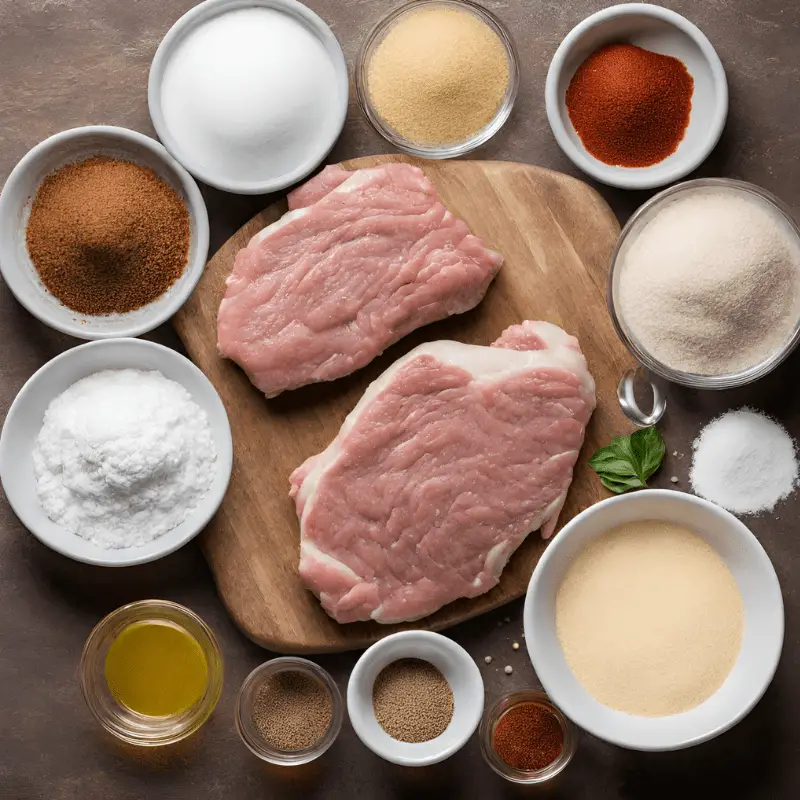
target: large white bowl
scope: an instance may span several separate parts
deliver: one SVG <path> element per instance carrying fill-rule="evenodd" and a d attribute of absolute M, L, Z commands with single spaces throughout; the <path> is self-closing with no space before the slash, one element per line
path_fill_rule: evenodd
<path fill-rule="evenodd" d="M 441 762 L 461 749 L 476 730 L 482 715 L 484 703 L 484 687 L 480 671 L 472 658 L 460 645 L 443 635 L 427 631 L 413 630 L 392 634 L 380 640 L 365 651 L 356 664 L 350 676 L 347 692 L 347 708 L 351 723 L 357 735 L 366 746 L 385 760 L 402 766 L 419 767 Z M 439 670 L 448 682 L 454 694 L 454 713 L 449 725 L 441 735 L 429 741 L 417 743 L 401 742 L 390 736 L 381 726 L 374 713 L 372 699 L 374 682 L 382 670 L 392 662 L 407 658 L 426 660 Z"/>
<path fill-rule="evenodd" d="M 320 16 L 297 0 L 204 0 L 179 18 L 161 41 L 151 65 L 148 82 L 148 102 L 151 119 L 160 139 L 170 153 L 201 181 L 218 189 L 242 195 L 271 193 L 282 190 L 308 176 L 325 158 L 333 147 L 344 126 L 349 102 L 349 78 L 346 60 L 335 34 Z M 335 70 L 338 94 L 336 112 L 316 132 L 316 144 L 301 162 L 286 164 L 283 172 L 262 180 L 242 181 L 221 173 L 213 164 L 203 163 L 190 156 L 169 128 L 162 107 L 162 85 L 168 64 L 187 37 L 211 19 L 232 11 L 257 7 L 271 9 L 292 17 L 321 41 Z"/>
<path fill-rule="evenodd" d="M 201 371 L 187 359 L 173 350 L 151 342 L 135 339 L 117 339 L 85 344 L 66 351 L 43 366 L 25 383 L 12 404 L 0 434 L 0 480 L 12 509 L 30 532 L 51 549 L 78 561 L 103 566 L 126 566 L 153 561 L 178 549 L 199 533 L 217 510 L 227 489 L 232 467 L 232 439 L 226 411 L 214 387 Z M 48 518 L 37 499 L 32 457 L 35 441 L 42 426 L 44 413 L 51 401 L 77 381 L 101 370 L 126 368 L 160 371 L 164 376 L 182 385 L 207 414 L 217 452 L 216 475 L 208 492 L 186 520 L 160 537 L 142 546 L 123 549 L 104 549 L 68 531 Z"/>
<path fill-rule="evenodd" d="M 648 751 L 668 751 L 699 744 L 724 732 L 744 718 L 763 695 L 773 677 L 780 658 L 784 633 L 784 610 L 780 587 L 772 563 L 760 543 L 742 522 L 718 506 L 688 494 L 666 490 L 646 490 L 605 500 L 580 513 L 553 539 L 535 569 L 526 596 L 523 619 L 527 647 L 539 679 L 553 702 L 576 724 L 601 739 L 626 748 Z M 640 717 L 613 710 L 597 701 L 579 683 L 567 663 L 556 632 L 555 599 L 568 565 L 588 542 L 615 526 L 641 519 L 656 519 L 684 525 L 708 542 L 724 560 L 736 580 L 744 602 L 745 625 L 741 652 L 732 670 L 719 690 L 702 704 L 688 712 L 664 717 Z"/>
<path fill-rule="evenodd" d="M 582 21 L 565 37 L 553 57 L 546 80 L 545 100 L 548 119 L 559 146 L 578 168 L 603 183 L 627 189 L 648 189 L 665 185 L 682 178 L 695 169 L 708 157 L 720 138 L 727 117 L 728 103 L 727 82 L 722 64 L 709 40 L 695 25 L 676 12 L 659 6 L 642 3 L 626 3 L 605 8 Z M 566 108 L 565 94 L 575 72 L 585 59 L 601 46 L 620 42 L 630 43 L 651 51 L 675 57 L 683 62 L 694 79 L 694 90 L 690 120 L 685 136 L 674 153 L 661 162 L 650 167 L 634 168 L 607 165 L 588 153 L 572 125 Z"/>
<path fill-rule="evenodd" d="M 14 168 L 0 194 L 0 271 L 17 300 L 32 314 L 50 327 L 80 339 L 96 339 L 137 336 L 153 329 L 170 318 L 190 296 L 205 269 L 209 243 L 209 225 L 206 207 L 197 185 L 187 171 L 155 140 L 138 132 L 114 126 L 87 126 L 64 131 L 48 138 L 29 151 Z M 144 307 L 126 313 L 97 316 L 80 314 L 66 307 L 45 288 L 28 254 L 26 243 L 26 230 L 32 201 L 41 183 L 48 174 L 69 163 L 96 155 L 124 159 L 150 168 L 176 191 L 188 208 L 190 223 L 190 241 L 187 267 L 181 276 L 163 295 Z"/>

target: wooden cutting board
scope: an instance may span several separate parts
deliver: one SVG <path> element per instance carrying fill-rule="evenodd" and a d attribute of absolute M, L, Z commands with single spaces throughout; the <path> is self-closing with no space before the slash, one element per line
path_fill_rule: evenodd
<path fill-rule="evenodd" d="M 221 509 L 200 538 L 222 599 L 239 627 L 256 643 L 280 653 L 309 653 L 354 649 L 404 627 L 444 628 L 522 596 L 544 545 L 538 534 L 531 535 L 513 557 L 496 588 L 481 597 L 454 602 L 423 621 L 409 625 L 339 624 L 329 618 L 298 578 L 299 528 L 293 502 L 288 498 L 288 475 L 305 459 L 326 447 L 369 383 L 398 358 L 421 342 L 444 338 L 488 345 L 508 326 L 527 318 L 554 322 L 578 337 L 597 383 L 598 403 L 561 520 L 562 524 L 606 494 L 586 462 L 593 450 L 630 429 L 616 403 L 616 384 L 631 359 L 612 328 L 605 302 L 607 265 L 620 228 L 611 210 L 594 190 L 571 177 L 529 165 L 502 162 L 448 161 L 419 163 L 439 191 L 446 205 L 491 247 L 502 253 L 506 261 L 482 303 L 473 311 L 421 329 L 400 341 L 366 368 L 334 383 L 311 386 L 266 401 L 235 364 L 218 356 L 216 346 L 217 311 L 236 252 L 259 230 L 286 212 L 285 200 L 271 206 L 239 230 L 209 262 L 198 288 L 173 321 L 190 356 L 215 385 L 228 411 L 234 439 L 234 464 L 230 486 Z M 350 170 L 410 158 L 386 155 L 356 159 L 343 165 Z"/>

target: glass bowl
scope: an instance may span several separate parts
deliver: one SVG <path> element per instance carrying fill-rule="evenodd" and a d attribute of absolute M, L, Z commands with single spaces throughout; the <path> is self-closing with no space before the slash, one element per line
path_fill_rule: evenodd
<path fill-rule="evenodd" d="M 522 784 L 537 784 L 550 780 L 563 771 L 572 759 L 577 748 L 577 735 L 574 727 L 557 707 L 552 704 L 547 695 L 540 691 L 532 690 L 526 690 L 505 694 L 498 698 L 485 712 L 479 728 L 479 736 L 482 754 L 490 767 L 499 775 L 512 782 Z M 495 727 L 505 712 L 522 703 L 534 703 L 544 708 L 552 714 L 560 724 L 563 735 L 563 746 L 560 754 L 553 762 L 540 770 L 531 771 L 519 770 L 505 763 L 495 751 L 492 742 Z"/>
<path fill-rule="evenodd" d="M 161 600 L 144 600 L 125 605 L 112 612 L 97 624 L 90 634 L 83 649 L 80 665 L 80 679 L 83 695 L 90 710 L 105 729 L 118 738 L 130 744 L 142 746 L 160 746 L 176 743 L 196 732 L 211 716 L 221 693 L 223 678 L 223 660 L 216 638 L 210 628 L 191 610 L 178 604 Z M 204 693 L 193 706 L 178 714 L 166 716 L 149 716 L 138 713 L 119 703 L 109 689 L 105 676 L 105 661 L 110 645 L 123 630 L 133 623 L 146 621 L 166 622 L 181 628 L 196 640 L 204 653 L 208 670 L 207 684 Z"/>
<path fill-rule="evenodd" d="M 395 148 L 410 155 L 431 160 L 446 159 L 465 155 L 486 143 L 503 125 L 509 117 L 517 95 L 519 84 L 519 58 L 509 32 L 495 16 L 482 7 L 468 0 L 414 0 L 395 9 L 377 23 L 367 36 L 358 54 L 354 71 L 356 98 L 361 110 L 374 129 Z M 373 53 L 390 29 L 401 17 L 427 7 L 444 7 L 471 13 L 491 28 L 499 37 L 505 49 L 509 66 L 509 81 L 504 98 L 494 117 L 487 125 L 465 140 L 441 145 L 434 145 L 415 142 L 401 135 L 387 124 L 378 113 L 369 95 L 367 77 L 368 68 Z"/>
<path fill-rule="evenodd" d="M 251 752 L 264 761 L 281 766 L 296 766 L 313 761 L 330 748 L 340 732 L 344 713 L 344 703 L 338 688 L 330 674 L 312 661 L 296 657 L 281 657 L 266 662 L 255 669 L 245 679 L 237 695 L 235 713 L 236 728 L 242 740 Z M 259 690 L 268 678 L 285 671 L 298 672 L 311 678 L 324 688 L 331 700 L 332 708 L 331 722 L 325 734 L 314 746 L 299 750 L 286 751 L 271 747 L 260 734 L 253 719 L 254 704 Z"/>
<path fill-rule="evenodd" d="M 618 309 L 616 301 L 622 260 L 634 238 L 657 213 L 677 198 L 711 189 L 722 189 L 744 195 L 754 196 L 771 208 L 785 225 L 788 237 L 794 239 L 795 245 L 800 251 L 800 229 L 793 219 L 790 209 L 776 197 L 767 191 L 750 183 L 724 178 L 710 178 L 682 182 L 659 193 L 638 209 L 623 228 L 611 258 L 607 296 L 608 307 L 615 328 L 622 341 L 639 362 L 649 371 L 673 383 L 700 389 L 720 390 L 738 387 L 751 383 L 767 375 L 786 359 L 800 342 L 800 312 L 792 333 L 779 349 L 761 362 L 738 372 L 716 375 L 705 375 L 680 371 L 672 368 L 657 359 L 649 353 L 628 326 L 624 317 Z"/>

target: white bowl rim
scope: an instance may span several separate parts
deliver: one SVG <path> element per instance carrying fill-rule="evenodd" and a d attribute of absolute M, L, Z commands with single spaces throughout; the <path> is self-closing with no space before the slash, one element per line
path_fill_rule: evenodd
<path fill-rule="evenodd" d="M 212 391 L 222 413 L 221 418 L 226 424 L 220 429 L 224 443 L 223 449 L 217 448 L 217 456 L 220 473 L 225 478 L 205 513 L 187 518 L 192 521 L 185 535 L 170 544 L 147 555 L 135 555 L 141 548 L 130 548 L 130 556 L 112 561 L 105 560 L 101 557 L 81 556 L 38 533 L 34 525 L 29 524 L 30 519 L 24 508 L 17 504 L 14 497 L 6 492 L 6 497 L 14 513 L 29 533 L 50 549 L 73 560 L 93 565 L 113 568 L 139 565 L 160 559 L 178 550 L 198 535 L 219 509 L 228 487 L 232 470 L 233 444 L 227 413 L 221 399 L 208 378 L 193 362 L 173 349 L 151 341 L 127 337 L 89 342 L 68 349 L 39 367 L 23 385 L 12 402 L 0 432 L 0 478 L 7 458 L 5 451 L 7 439 L 5 435 L 8 426 L 12 426 L 28 394 L 36 390 L 36 385 L 43 374 L 56 363 L 81 357 L 75 355 L 78 351 L 83 352 L 89 348 L 99 348 L 118 346 L 157 351 L 168 358 L 183 361 L 201 382 L 205 382 Z"/>
<path fill-rule="evenodd" d="M 682 491 L 662 489 L 644 489 L 636 492 L 609 497 L 587 508 L 575 517 L 554 537 L 534 569 L 525 598 L 523 612 L 523 627 L 529 656 L 544 689 L 551 699 L 573 723 L 600 739 L 627 749 L 651 752 L 663 752 L 687 748 L 711 740 L 732 728 L 748 715 L 761 699 L 774 678 L 781 656 L 785 631 L 785 619 L 783 599 L 779 581 L 771 560 L 758 539 L 743 522 L 725 509 L 700 497 Z M 531 646 L 537 635 L 533 627 L 533 606 L 538 580 L 564 544 L 565 540 L 587 517 L 597 513 L 597 509 L 649 495 L 681 503 L 699 505 L 723 517 L 749 546 L 763 566 L 774 591 L 780 622 L 778 646 L 763 685 L 758 687 L 743 706 L 730 715 L 724 723 L 686 739 L 678 740 L 667 746 L 653 745 L 630 739 L 613 731 L 602 729 L 592 723 L 591 716 L 582 713 L 580 703 L 576 703 L 568 693 L 561 692 L 542 676 L 537 665 L 538 658 Z M 667 718 L 652 718 L 654 725 Z"/>
<path fill-rule="evenodd" d="M 709 39 L 695 24 L 671 9 L 645 3 L 622 3 L 605 8 L 587 17 L 572 29 L 561 42 L 554 55 L 548 70 L 545 87 L 545 107 L 550 126 L 559 146 L 576 167 L 602 183 L 624 189 L 651 189 L 669 184 L 684 177 L 699 167 L 717 145 L 724 129 L 729 102 L 727 81 L 723 65 Z M 687 155 L 668 170 L 661 169 L 658 177 L 654 178 L 653 169 L 649 167 L 633 169 L 604 164 L 592 158 L 574 144 L 568 134 L 560 113 L 562 101 L 558 91 L 559 80 L 567 58 L 574 46 L 587 31 L 617 16 L 649 16 L 666 22 L 678 28 L 692 39 L 701 51 L 712 73 L 717 102 L 709 126 L 705 144 Z"/>
<path fill-rule="evenodd" d="M 386 761 L 402 766 L 419 767 L 431 765 L 445 760 L 453 755 L 463 747 L 477 729 L 483 714 L 484 704 L 483 680 L 478 667 L 474 660 L 462 646 L 448 637 L 435 632 L 418 629 L 412 629 L 388 635 L 373 644 L 360 656 L 351 673 L 348 683 L 346 697 L 348 714 L 352 727 L 363 744 Z M 353 713 L 357 695 L 364 681 L 364 672 L 386 647 L 398 641 L 423 641 L 456 657 L 470 674 L 472 680 L 481 686 L 480 699 L 473 707 L 469 723 L 463 727 L 459 736 L 449 747 L 442 749 L 438 748 L 427 755 L 421 752 L 419 756 L 411 757 L 400 756 L 371 739 L 365 729 L 360 715 Z M 435 740 L 428 742 L 421 742 L 416 745 L 422 751 Z"/>
<path fill-rule="evenodd" d="M 218 189 L 240 195 L 265 194 L 283 190 L 306 177 L 327 157 L 343 130 L 349 105 L 349 75 L 346 60 L 338 39 L 323 18 L 297 0 L 205 0 L 184 13 L 167 32 L 158 47 L 151 63 L 148 80 L 148 104 L 151 120 L 159 138 L 169 152 L 203 183 Z M 202 164 L 197 164 L 184 153 L 167 126 L 161 107 L 161 86 L 166 65 L 180 41 L 189 31 L 211 18 L 233 10 L 260 7 L 282 10 L 294 16 L 303 18 L 320 38 L 333 64 L 342 98 L 337 114 L 330 126 L 330 142 L 326 138 L 324 152 L 318 150 L 298 166 L 282 175 L 263 181 L 245 181 L 227 180 L 208 172 Z"/>
<path fill-rule="evenodd" d="M 104 125 L 87 125 L 64 130 L 43 140 L 26 153 L 14 167 L 0 193 L 0 217 L 10 217 L 8 206 L 17 192 L 13 191 L 40 157 L 46 153 L 55 151 L 67 142 L 91 136 L 123 140 L 150 151 L 174 173 L 186 195 L 188 212 L 195 224 L 197 235 L 197 249 L 193 260 L 187 263 L 185 270 L 187 280 L 168 298 L 168 302 L 155 314 L 146 317 L 124 329 L 111 331 L 92 330 L 79 322 L 65 323 L 51 317 L 36 303 L 30 302 L 22 288 L 22 278 L 6 266 L 7 259 L 16 261 L 16 256 L 9 251 L 5 243 L 0 242 L 0 273 L 17 300 L 26 310 L 50 328 L 83 340 L 97 340 L 135 337 L 153 330 L 173 316 L 192 294 L 203 273 L 208 254 L 210 233 L 207 209 L 199 188 L 189 172 L 156 140 L 137 131 L 118 126 Z"/>

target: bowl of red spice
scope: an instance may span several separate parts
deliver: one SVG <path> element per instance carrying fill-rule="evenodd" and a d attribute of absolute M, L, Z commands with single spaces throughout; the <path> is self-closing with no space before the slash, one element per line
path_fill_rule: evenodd
<path fill-rule="evenodd" d="M 694 24 L 675 12 L 655 5 L 634 3 L 611 6 L 586 18 L 567 35 L 555 53 L 548 72 L 545 93 L 548 120 L 559 146 L 577 167 L 602 183 L 628 189 L 651 189 L 679 180 L 697 168 L 709 155 L 719 140 L 727 117 L 728 91 L 724 68 L 709 40 Z"/>
<path fill-rule="evenodd" d="M 197 184 L 156 140 L 134 131 L 112 126 L 89 126 L 63 131 L 43 141 L 24 156 L 11 173 L 0 195 L 0 271 L 17 300 L 32 314 L 52 328 L 82 339 L 96 339 L 139 336 L 169 319 L 189 297 L 203 272 L 208 252 L 209 230 L 207 211 Z"/>
<path fill-rule="evenodd" d="M 489 706 L 481 722 L 479 733 L 482 753 L 489 766 L 501 776 L 514 783 L 527 784 L 542 783 L 555 777 L 570 763 L 577 746 L 577 736 L 574 728 L 558 708 L 554 706 L 542 691 L 525 690 L 504 694 Z"/>

